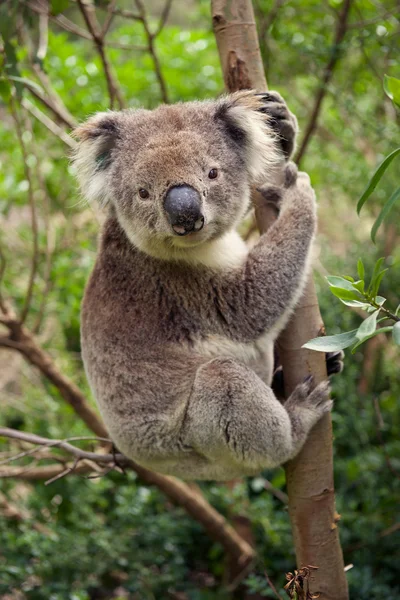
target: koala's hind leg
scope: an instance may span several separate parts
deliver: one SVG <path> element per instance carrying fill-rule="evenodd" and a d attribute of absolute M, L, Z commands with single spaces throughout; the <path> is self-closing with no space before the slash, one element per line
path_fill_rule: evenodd
<path fill-rule="evenodd" d="M 283 406 L 277 399 L 272 391 L 251 369 L 233 359 L 227 358 L 216 358 L 203 365 L 198 369 L 188 407 L 183 430 L 183 440 L 212 463 L 227 466 L 227 471 L 234 466 L 244 474 L 252 474 L 265 468 L 280 465 L 296 455 L 303 445 L 310 430 L 323 414 L 331 409 L 332 403 L 329 397 L 329 387 L 327 381 L 311 390 L 312 380 L 310 379 L 298 386 Z"/>

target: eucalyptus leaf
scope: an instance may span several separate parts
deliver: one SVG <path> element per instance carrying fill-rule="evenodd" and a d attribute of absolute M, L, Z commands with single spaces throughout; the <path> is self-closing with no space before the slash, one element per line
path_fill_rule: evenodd
<path fill-rule="evenodd" d="M 392 331 L 393 327 L 394 326 L 389 326 L 387 327 L 383 327 L 379 329 L 377 329 L 370 335 L 360 340 L 355 344 L 351 350 L 351 353 L 354 354 L 355 350 L 362 344 L 373 337 L 379 334 L 384 333 L 388 333 Z"/>
<path fill-rule="evenodd" d="M 399 200 L 400 196 L 400 187 L 396 190 L 395 190 L 383 207 L 374 224 L 371 230 L 371 239 L 375 244 L 376 239 L 376 235 L 378 230 L 382 223 L 388 215 L 397 201 Z"/>
<path fill-rule="evenodd" d="M 360 294 L 355 290 L 354 289 L 350 290 L 333 286 L 330 286 L 330 291 L 337 297 L 342 300 L 360 300 Z"/>
<path fill-rule="evenodd" d="M 376 330 L 377 324 L 377 318 L 381 309 L 378 309 L 364 320 L 361 324 L 357 331 L 356 337 L 360 340 L 372 334 Z"/>
<path fill-rule="evenodd" d="M 363 262 L 361 258 L 359 258 L 358 261 L 357 265 L 357 269 L 360 280 L 364 280 L 365 278 L 365 270 Z"/>
<path fill-rule="evenodd" d="M 340 350 L 344 349 L 350 346 L 357 340 L 356 335 L 357 331 L 356 329 L 351 331 L 343 333 L 330 336 L 318 337 L 310 340 L 301 347 L 305 348 L 323 352 L 328 352 Z"/>
<path fill-rule="evenodd" d="M 400 153 L 400 147 L 399 147 L 386 157 L 378 167 L 372 177 L 367 187 L 358 202 L 357 207 L 357 213 L 359 214 L 363 205 L 373 192 L 380 180 L 391 163 Z"/>
<path fill-rule="evenodd" d="M 384 90 L 387 96 L 400 108 L 400 80 L 396 78 L 385 75 L 384 78 Z"/>
<path fill-rule="evenodd" d="M 393 340 L 396 345 L 400 346 L 400 322 L 396 322 L 394 326 L 393 325 L 392 334 Z"/>
<path fill-rule="evenodd" d="M 348 280 L 342 277 L 336 276 L 327 276 L 326 278 L 330 286 L 338 288 L 346 289 L 347 290 L 354 291 L 353 284 Z"/>

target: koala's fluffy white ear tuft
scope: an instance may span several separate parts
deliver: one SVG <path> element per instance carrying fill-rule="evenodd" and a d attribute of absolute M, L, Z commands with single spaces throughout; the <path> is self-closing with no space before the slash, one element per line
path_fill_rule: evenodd
<path fill-rule="evenodd" d="M 88 201 L 97 200 L 103 207 L 110 200 L 107 183 L 107 170 L 111 163 L 111 157 L 112 151 L 119 136 L 118 131 L 117 113 L 109 111 L 96 114 L 74 130 L 73 135 L 79 142 L 72 159 L 82 193 Z"/>
<path fill-rule="evenodd" d="M 273 169 L 282 164 L 283 156 L 279 149 L 278 139 L 272 128 L 268 124 L 269 117 L 263 111 L 264 105 L 260 95 L 251 90 L 237 92 L 226 97 L 221 100 L 216 114 L 217 118 L 222 119 L 230 136 L 245 154 L 245 159 L 249 173 L 255 182 L 263 181 Z"/>

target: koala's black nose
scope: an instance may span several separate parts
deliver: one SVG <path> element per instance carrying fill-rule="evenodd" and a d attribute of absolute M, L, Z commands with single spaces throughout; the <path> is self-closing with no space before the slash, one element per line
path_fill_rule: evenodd
<path fill-rule="evenodd" d="M 200 231 L 204 225 L 204 216 L 201 209 L 201 201 L 199 193 L 193 187 L 185 185 L 170 187 L 166 195 L 164 203 L 164 208 L 167 214 L 173 230 L 177 234 L 183 236 L 192 232 Z"/>

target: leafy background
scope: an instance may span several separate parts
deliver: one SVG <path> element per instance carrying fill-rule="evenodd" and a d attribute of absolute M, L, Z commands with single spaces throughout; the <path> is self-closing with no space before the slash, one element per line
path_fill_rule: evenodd
<path fill-rule="evenodd" d="M 200 600 L 229 598 L 224 581 L 225 558 L 222 551 L 182 509 L 172 506 L 158 490 L 144 487 L 134 474 L 125 475 L 114 472 L 103 478 L 89 480 L 74 474 L 48 485 L 0 479 L 0 504 L 5 497 L 22 511 L 23 518 L 13 518 L 4 509 L 0 524 L 0 594 L 2 599 L 67 600 L 181 598 Z M 361 256 L 369 273 L 381 256 L 390 271 L 379 292 L 396 307 L 400 287 L 398 205 L 378 233 L 376 247 L 368 239 L 371 225 L 399 179 L 396 169 L 388 170 L 360 219 L 355 207 L 376 165 L 399 144 L 399 116 L 383 89 L 383 75 L 399 76 L 398 50 L 400 25 L 396 1 L 359 0 L 352 5 L 350 23 L 333 77 L 328 84 L 318 125 L 302 163 L 318 193 L 320 220 L 315 273 L 321 308 L 328 334 L 357 329 L 361 315 L 346 309 L 330 295 L 324 276 L 345 273 L 357 277 L 357 260 Z M 352 597 L 361 600 L 398 600 L 400 458 L 399 351 L 381 334 L 347 357 L 344 373 L 333 381 L 335 476 L 341 536 L 346 563 L 355 565 L 347 572 Z M 21 110 L 22 135 L 35 183 L 35 195 L 39 216 L 39 270 L 27 323 L 34 327 L 42 313 L 37 337 L 63 371 L 91 398 L 80 360 L 79 311 L 83 290 L 95 258 L 97 236 L 102 216 L 96 207 L 88 207 L 79 197 L 65 144 Z M 341 0 L 257 1 L 255 5 L 269 87 L 283 94 L 304 132 L 328 57 Z M 233 490 L 213 483 L 200 485 L 209 501 L 229 519 L 239 514 L 249 517 L 262 563 L 247 578 L 248 589 L 262 597 L 275 597 L 264 576 L 264 569 L 283 597 L 284 573 L 294 569 L 295 560 L 286 505 L 264 489 L 265 480 L 284 491 L 284 470 L 278 469 L 244 481 Z M 213 97 L 224 91 L 218 55 L 211 27 L 208 2 L 175 0 L 168 22 L 155 42 L 170 102 Z M 9 89 L 1 82 L 0 167 L 0 241 L 6 264 L 3 280 L 3 291 L 21 309 L 26 293 L 32 249 L 26 172 L 14 122 L 8 109 Z M 0 349 L 0 373 L 1 425 L 34 432 L 51 438 L 88 434 L 86 428 L 49 383 L 11 351 Z M 109 106 L 102 66 L 91 42 L 66 32 L 51 21 L 44 69 L 69 111 L 79 120 Z M 156 107 L 162 98 L 150 53 L 111 48 L 108 52 L 129 106 Z M 25 7 L 28 41 L 17 37 L 2 18 L 2 36 L 14 49 L 19 76 L 33 79 L 27 49 L 37 41 L 37 16 Z M 114 19 L 108 39 L 122 44 L 143 45 L 146 41 L 141 22 Z M 73 2 L 57 0 L 52 6 L 83 27 L 82 20 Z M 147 2 L 152 26 L 163 7 L 157 2 Z M 42 110 L 42 105 L 21 84 L 21 93 Z M 47 246 L 51 251 L 50 278 L 46 277 Z M 10 446 L 3 440 L 0 449 L 5 452 Z M 132 8 L 126 0 L 118 6 Z"/>

